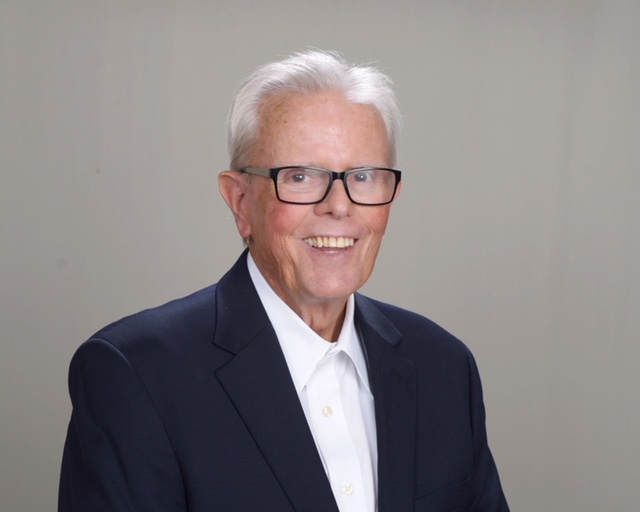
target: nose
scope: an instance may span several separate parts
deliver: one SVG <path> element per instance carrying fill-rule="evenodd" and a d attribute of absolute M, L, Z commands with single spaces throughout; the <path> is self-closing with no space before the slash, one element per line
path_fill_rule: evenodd
<path fill-rule="evenodd" d="M 320 214 L 330 214 L 337 218 L 341 218 L 350 215 L 354 205 L 351 201 L 348 196 L 342 180 L 338 179 L 334 180 L 327 196 L 322 202 L 316 205 L 317 211 Z"/>

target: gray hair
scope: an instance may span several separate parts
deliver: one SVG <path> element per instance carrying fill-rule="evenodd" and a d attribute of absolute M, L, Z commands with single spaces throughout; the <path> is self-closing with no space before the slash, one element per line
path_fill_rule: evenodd
<path fill-rule="evenodd" d="M 386 128 L 389 145 L 390 164 L 394 166 L 396 157 L 396 139 L 401 126 L 401 115 L 390 78 L 373 66 L 349 65 L 339 53 L 316 50 L 312 50 L 292 55 L 280 61 L 267 64 L 257 69 L 241 86 L 236 95 L 229 114 L 228 125 L 228 149 L 230 156 L 230 169 L 237 170 L 248 163 L 246 159 L 256 139 L 259 126 L 258 111 L 262 102 L 267 96 L 287 92 L 308 94 L 331 90 L 337 90 L 343 92 L 346 99 L 355 104 L 369 105 L 376 109 L 381 116 Z"/>

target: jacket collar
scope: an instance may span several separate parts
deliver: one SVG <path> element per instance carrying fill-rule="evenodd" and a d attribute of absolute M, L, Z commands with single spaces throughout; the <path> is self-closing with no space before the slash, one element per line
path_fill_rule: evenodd
<path fill-rule="evenodd" d="M 360 330 L 359 334 L 364 343 L 369 365 L 369 377 L 375 402 L 378 457 L 378 512 L 392 511 L 396 512 L 413 510 L 415 474 L 415 458 L 416 442 L 415 438 L 417 397 L 415 368 L 413 362 L 398 352 L 403 336 L 393 323 L 385 316 L 371 300 L 356 293 L 356 315 L 355 320 Z"/>

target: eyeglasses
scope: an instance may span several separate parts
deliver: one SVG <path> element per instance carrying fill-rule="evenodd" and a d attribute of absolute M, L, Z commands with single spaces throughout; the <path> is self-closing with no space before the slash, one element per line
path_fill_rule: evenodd
<path fill-rule="evenodd" d="M 396 191 L 401 178 L 401 171 L 387 168 L 363 168 L 351 170 L 344 172 L 336 172 L 319 168 L 299 166 L 290 166 L 274 168 L 264 168 L 246 167 L 239 170 L 243 172 L 273 179 L 277 199 L 285 203 L 306 205 L 320 203 L 327 197 L 335 180 L 342 180 L 348 198 L 354 203 L 360 205 L 375 206 L 389 204 L 394 200 Z"/>

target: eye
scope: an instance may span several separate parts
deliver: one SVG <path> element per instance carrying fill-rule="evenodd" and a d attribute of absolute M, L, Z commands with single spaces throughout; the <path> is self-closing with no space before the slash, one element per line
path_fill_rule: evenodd
<path fill-rule="evenodd" d="M 368 181 L 372 179 L 371 173 L 362 171 L 364 172 L 355 172 L 353 175 L 353 180 L 357 182 L 362 183 Z"/>
<path fill-rule="evenodd" d="M 290 174 L 287 179 L 292 183 L 296 184 L 303 183 L 309 180 L 309 175 L 303 171 L 300 171 Z"/>
<path fill-rule="evenodd" d="M 308 182 L 311 178 L 310 173 L 306 169 L 294 168 L 288 168 L 281 171 L 279 175 L 279 180 L 282 184 L 293 185 L 303 184 Z"/>
<path fill-rule="evenodd" d="M 282 170 L 279 175 L 279 183 L 286 186 L 324 186 L 329 175 L 325 172 L 314 169 L 300 168 L 288 168 Z"/>

